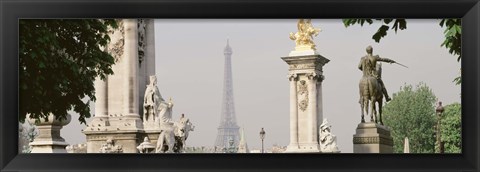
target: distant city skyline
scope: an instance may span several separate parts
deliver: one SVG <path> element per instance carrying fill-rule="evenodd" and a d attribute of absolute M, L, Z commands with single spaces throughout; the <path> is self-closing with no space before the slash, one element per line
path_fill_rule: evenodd
<path fill-rule="evenodd" d="M 288 38 L 289 33 L 297 31 L 296 24 L 297 20 L 287 19 L 160 19 L 155 21 L 156 70 L 159 90 L 164 97 L 172 97 L 174 102 L 173 117 L 176 121 L 183 112 L 196 127 L 187 140 L 187 146 L 202 146 L 213 147 L 220 119 L 222 96 L 224 55 L 223 51 L 228 37 L 232 50 L 232 66 L 236 113 L 238 125 L 244 129 L 247 142 L 250 149 L 260 149 L 261 145 L 259 134 L 261 127 L 265 128 L 266 133 L 265 144 L 266 149 L 270 149 L 273 145 L 287 146 L 289 142 L 289 92 L 287 74 L 289 66 L 279 58 L 287 56 L 296 44 Z M 358 82 L 362 74 L 357 68 L 360 58 L 366 54 L 365 49 L 369 44 L 373 46 L 374 54 L 393 59 L 408 66 L 408 69 L 399 66 L 386 64 L 383 67 L 383 79 L 390 96 L 397 91 L 405 84 L 416 86 L 420 82 L 426 83 L 433 91 L 439 100 L 446 105 L 460 101 L 461 87 L 451 82 L 460 72 L 460 63 L 445 48 L 440 46 L 444 39 L 443 30 L 438 24 L 439 20 L 408 20 L 408 29 L 396 33 L 392 31 L 378 43 L 371 39 L 381 23 L 345 28 L 340 19 L 312 19 L 313 26 L 321 28 L 322 32 L 314 38 L 319 54 L 331 60 L 324 67 L 323 97 L 324 117 L 328 119 L 332 127 L 332 133 L 336 135 L 339 148 L 343 153 L 351 153 L 353 149 L 352 137 L 360 118 L 360 108 L 358 102 Z M 62 135 L 69 144 L 85 143 L 85 136 L 80 130 L 86 127 L 75 120 L 79 116 L 73 113 L 72 122 L 62 130 Z M 95 107 L 92 102 L 92 114 Z"/>

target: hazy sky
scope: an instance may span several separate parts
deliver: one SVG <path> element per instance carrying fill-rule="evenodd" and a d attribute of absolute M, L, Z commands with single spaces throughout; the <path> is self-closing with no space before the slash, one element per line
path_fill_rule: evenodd
<path fill-rule="evenodd" d="M 259 149 L 261 145 L 259 134 L 260 128 L 266 128 L 265 148 L 270 148 L 274 143 L 285 147 L 289 142 L 289 82 L 287 78 L 288 66 L 280 57 L 286 57 L 296 44 L 288 38 L 289 33 L 297 31 L 296 24 L 298 20 L 274 19 L 250 20 L 232 19 L 180 19 L 170 20 L 162 19 L 155 22 L 156 70 L 159 90 L 164 98 L 172 97 L 174 102 L 173 117 L 176 121 L 183 112 L 191 120 L 196 127 L 187 140 L 188 146 L 213 146 L 216 138 L 220 117 L 222 99 L 224 64 L 223 50 L 228 37 L 233 50 L 232 61 L 233 85 L 237 123 L 244 129 L 249 149 Z M 365 48 L 372 44 L 375 54 L 392 59 L 409 67 L 405 68 L 394 64 L 384 64 L 382 76 L 390 96 L 405 84 L 417 85 L 420 81 L 426 83 L 445 105 L 460 101 L 461 87 L 451 82 L 459 74 L 460 64 L 445 48 L 440 46 L 444 39 L 443 30 L 439 25 L 439 20 L 408 20 L 407 30 L 399 31 L 396 35 L 393 30 L 377 44 L 371 38 L 381 23 L 345 28 L 340 19 L 330 19 L 326 20 L 312 19 L 313 26 L 321 28 L 322 32 L 314 39 L 319 53 L 331 61 L 324 66 L 323 96 L 324 118 L 327 118 L 332 126 L 332 133 L 336 135 L 339 149 L 344 153 L 351 153 L 353 149 L 352 137 L 360 118 L 360 107 L 358 103 L 358 83 L 362 74 L 357 68 L 360 58 L 366 54 Z M 78 115 L 74 114 L 72 122 L 62 130 L 62 135 L 69 144 L 85 143 L 85 135 L 79 131 L 85 127 L 76 120 Z"/>

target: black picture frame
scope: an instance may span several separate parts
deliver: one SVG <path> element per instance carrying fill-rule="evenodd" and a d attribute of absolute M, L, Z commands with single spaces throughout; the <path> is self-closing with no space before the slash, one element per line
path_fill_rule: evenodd
<path fill-rule="evenodd" d="M 186 0 L 140 1 L 130 0 L 126 1 L 92 0 L 42 0 L 38 1 L 24 0 L 0 0 L 1 35 L 0 78 L 0 171 L 95 171 L 99 170 L 124 171 L 293 171 L 463 171 L 476 171 L 480 170 L 479 95 L 479 88 L 480 14 L 480 5 L 478 0 L 309 0 L 290 1 L 270 0 Z M 18 139 L 18 22 L 19 18 L 462 18 L 462 139 L 463 148 L 461 154 L 313 154 L 148 154 L 144 155 L 130 154 L 17 154 Z"/>

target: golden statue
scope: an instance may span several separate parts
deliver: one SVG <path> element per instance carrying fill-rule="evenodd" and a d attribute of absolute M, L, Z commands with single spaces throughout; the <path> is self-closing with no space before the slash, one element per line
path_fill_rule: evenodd
<path fill-rule="evenodd" d="M 299 19 L 297 26 L 298 28 L 298 32 L 296 33 L 291 32 L 290 34 L 290 38 L 291 40 L 295 40 L 296 45 L 295 49 L 296 51 L 309 50 L 316 50 L 316 46 L 313 41 L 313 36 L 317 36 L 321 29 L 317 28 L 314 28 L 311 22 L 311 19 Z"/>

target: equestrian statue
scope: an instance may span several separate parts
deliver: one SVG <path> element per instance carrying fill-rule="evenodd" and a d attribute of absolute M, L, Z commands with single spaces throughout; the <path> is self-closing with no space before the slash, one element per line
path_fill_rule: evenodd
<path fill-rule="evenodd" d="M 365 113 L 371 117 L 369 122 L 374 122 L 383 125 L 382 116 L 382 112 L 383 98 L 385 98 L 388 103 L 391 99 L 388 94 L 384 84 L 381 78 L 382 66 L 380 62 L 395 63 L 404 67 L 407 67 L 392 60 L 387 58 L 382 58 L 377 55 L 373 55 L 373 49 L 370 45 L 366 49 L 367 55 L 361 58 L 358 68 L 363 72 L 363 74 L 359 84 L 360 99 L 359 102 L 361 106 L 361 122 L 364 123 L 365 122 L 364 117 Z M 370 115 L 369 112 L 369 105 L 370 107 Z M 378 108 L 375 106 L 378 105 Z"/>

